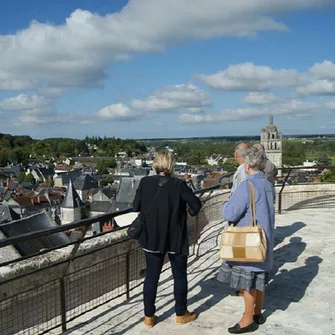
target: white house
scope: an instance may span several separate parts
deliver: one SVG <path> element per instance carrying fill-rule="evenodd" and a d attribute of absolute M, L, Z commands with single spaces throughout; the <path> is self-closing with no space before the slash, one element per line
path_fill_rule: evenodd
<path fill-rule="evenodd" d="M 217 166 L 220 161 L 224 161 L 223 162 L 227 159 L 225 158 L 223 158 L 222 155 L 219 155 L 215 154 L 211 155 L 208 159 L 207 157 L 207 163 L 212 166 Z"/>

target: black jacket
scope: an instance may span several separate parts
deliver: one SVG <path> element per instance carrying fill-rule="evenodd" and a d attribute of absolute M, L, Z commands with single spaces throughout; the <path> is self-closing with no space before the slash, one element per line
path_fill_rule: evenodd
<path fill-rule="evenodd" d="M 189 246 L 187 228 L 187 204 L 189 213 L 192 217 L 200 211 L 202 205 L 199 199 L 187 185 L 185 181 L 171 177 L 157 175 L 142 178 L 134 199 L 133 206 L 134 211 L 139 212 L 143 216 L 147 215 L 145 221 L 145 227 L 139 239 L 140 245 L 145 249 L 165 253 L 169 251 L 184 255 L 188 255 Z M 154 201 L 157 189 L 161 189 Z"/>

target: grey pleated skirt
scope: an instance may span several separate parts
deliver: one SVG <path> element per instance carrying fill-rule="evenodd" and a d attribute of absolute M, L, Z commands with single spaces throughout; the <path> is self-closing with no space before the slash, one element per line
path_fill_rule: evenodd
<path fill-rule="evenodd" d="M 231 288 L 238 290 L 242 289 L 248 291 L 251 289 L 255 289 L 263 292 L 268 281 L 268 272 L 256 272 L 248 271 L 244 269 L 237 266 L 231 266 L 224 262 L 223 262 L 219 270 L 217 277 L 218 281 L 222 282 L 229 283 Z"/>

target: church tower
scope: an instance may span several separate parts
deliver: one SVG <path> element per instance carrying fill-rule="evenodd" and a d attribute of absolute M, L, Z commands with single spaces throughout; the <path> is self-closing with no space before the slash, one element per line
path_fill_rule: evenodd
<path fill-rule="evenodd" d="M 278 131 L 277 127 L 273 123 L 273 117 L 274 116 L 270 115 L 269 120 L 269 125 L 265 128 L 262 129 L 261 134 L 261 144 L 264 146 L 267 157 L 277 168 L 282 168 L 282 133 Z M 280 169 L 278 172 L 278 176 L 281 176 L 282 172 Z"/>
<path fill-rule="evenodd" d="M 71 223 L 74 221 L 81 220 L 82 218 L 82 210 L 84 206 L 84 204 L 80 198 L 75 188 L 72 183 L 71 179 L 70 179 L 67 191 L 61 205 L 61 223 L 64 224 Z"/>

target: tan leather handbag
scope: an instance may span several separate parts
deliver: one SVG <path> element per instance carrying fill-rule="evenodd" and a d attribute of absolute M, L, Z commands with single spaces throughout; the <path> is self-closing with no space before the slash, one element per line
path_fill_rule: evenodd
<path fill-rule="evenodd" d="M 234 226 L 233 224 L 226 227 L 221 237 L 220 250 L 219 254 L 221 259 L 228 261 L 252 263 L 260 262 L 264 262 L 266 258 L 266 254 L 267 244 L 265 232 L 261 226 L 257 225 L 256 216 L 256 205 L 255 201 L 254 188 L 251 182 L 248 182 L 249 186 L 250 202 L 251 213 L 252 213 L 249 226 Z"/>

